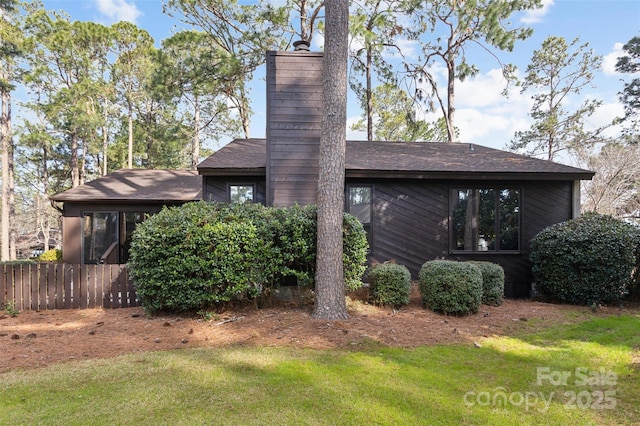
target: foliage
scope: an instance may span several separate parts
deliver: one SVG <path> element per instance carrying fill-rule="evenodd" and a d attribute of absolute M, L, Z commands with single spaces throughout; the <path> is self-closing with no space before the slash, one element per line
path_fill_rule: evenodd
<path fill-rule="evenodd" d="M 578 45 L 578 37 L 568 44 L 564 37 L 550 36 L 542 44 L 541 49 L 534 51 L 531 61 L 527 68 L 521 92 L 532 91 L 533 104 L 530 115 L 534 122 L 529 130 L 517 132 L 509 147 L 512 150 L 524 150 L 531 155 L 543 155 L 551 161 L 557 153 L 566 150 L 574 150 L 591 146 L 596 142 L 600 129 L 589 131 L 584 129 L 585 120 L 593 114 L 602 101 L 591 99 L 585 101 L 572 112 L 564 108 L 571 103 L 571 95 L 578 95 L 589 88 L 593 79 L 593 71 L 600 67 L 601 57 L 594 54 L 593 50 L 588 48 L 588 43 Z"/>
<path fill-rule="evenodd" d="M 132 278 L 145 309 L 150 312 L 163 311 L 192 311 L 203 310 L 224 302 L 253 299 L 270 292 L 285 276 L 294 275 L 305 284 L 312 285 L 315 274 L 316 228 L 316 210 L 314 206 L 284 209 L 270 208 L 257 204 L 230 204 L 196 202 L 177 207 L 166 208 L 137 226 L 132 239 L 129 264 Z M 352 216 L 345 214 L 344 227 L 345 254 L 344 259 L 345 280 L 350 288 L 357 288 L 365 268 L 367 246 L 364 229 Z"/>
<path fill-rule="evenodd" d="M 594 304 L 616 302 L 622 299 L 629 291 L 640 244 L 640 230 L 636 227 L 609 216 L 592 213 L 588 213 L 579 218 L 553 225 L 543 230 L 532 239 L 530 257 L 536 288 L 542 296 L 562 302 L 577 304 Z"/>
<path fill-rule="evenodd" d="M 403 90 L 393 84 L 386 84 L 376 87 L 373 91 L 371 103 L 375 113 L 373 114 L 374 138 L 381 141 L 419 141 L 442 142 L 447 140 L 446 124 L 443 119 L 430 123 L 419 118 L 419 112 L 412 98 Z M 367 128 L 365 117 L 352 125 L 352 130 L 363 130 Z"/>
<path fill-rule="evenodd" d="M 635 76 L 630 82 L 626 83 L 623 90 L 620 94 L 620 99 L 625 106 L 627 117 L 640 113 L 640 77 L 637 77 L 637 73 L 640 72 L 640 36 L 635 36 L 624 45 L 623 49 L 626 54 L 618 58 L 615 67 L 616 72 L 629 74 Z"/>
<path fill-rule="evenodd" d="M 468 262 L 478 267 L 482 275 L 483 286 L 482 299 L 483 304 L 494 306 L 498 306 L 502 304 L 504 300 L 504 291 L 505 277 L 504 270 L 500 265 L 491 262 L 475 261 Z"/>
<path fill-rule="evenodd" d="M 15 306 L 15 302 L 11 300 L 12 301 L 5 301 L 4 306 L 4 310 L 6 314 L 7 315 L 11 317 L 17 317 L 20 312 Z"/>
<path fill-rule="evenodd" d="M 444 260 L 433 260 L 423 264 L 419 273 L 419 286 L 422 297 L 423 304 L 435 311 L 446 314 L 461 315 L 476 313 L 482 300 L 483 283 L 482 274 L 479 268 L 469 262 L 459 262 Z"/>
<path fill-rule="evenodd" d="M 495 1 L 491 0 L 461 1 L 439 0 L 430 3 L 428 8 L 417 2 L 407 10 L 414 19 L 412 25 L 414 33 L 418 34 L 430 32 L 432 36 L 422 44 L 422 55 L 416 63 L 405 63 L 405 70 L 413 80 L 417 99 L 426 102 L 431 109 L 439 108 L 445 121 L 449 142 L 457 141 L 454 116 L 455 112 L 455 80 L 462 81 L 477 74 L 479 70 L 475 65 L 468 62 L 467 50 L 475 45 L 497 58 L 491 49 L 495 48 L 506 51 L 512 51 L 517 40 L 524 40 L 532 34 L 533 29 L 522 26 L 514 26 L 508 21 L 513 14 L 522 11 L 539 8 L 542 4 L 540 0 L 517 0 Z M 438 86 L 437 78 L 432 73 L 439 61 L 447 69 L 445 90 Z M 506 78 L 512 79 L 513 66 L 497 60 Z"/>
<path fill-rule="evenodd" d="M 368 273 L 370 289 L 370 301 L 377 305 L 387 305 L 397 307 L 408 304 L 411 285 L 411 275 L 409 271 L 405 266 L 397 264 L 377 264 Z"/>
<path fill-rule="evenodd" d="M 52 262 L 61 261 L 62 259 L 62 251 L 59 249 L 57 249 L 53 248 L 55 249 L 50 249 L 41 254 L 38 258 L 39 261 L 46 262 Z"/>

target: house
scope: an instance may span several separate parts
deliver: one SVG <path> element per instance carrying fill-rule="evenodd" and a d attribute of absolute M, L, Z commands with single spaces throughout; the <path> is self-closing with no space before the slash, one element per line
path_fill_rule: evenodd
<path fill-rule="evenodd" d="M 370 244 L 370 257 L 379 261 L 393 260 L 408 267 L 415 279 L 424 261 L 440 258 L 459 260 L 484 260 L 500 264 L 505 269 L 507 297 L 525 297 L 529 295 L 532 280 L 528 258 L 531 238 L 547 226 L 579 216 L 581 180 L 592 179 L 594 172 L 468 143 L 416 143 L 348 141 L 346 149 L 345 209 L 363 222 Z M 63 203 L 63 255 L 66 261 L 108 261 L 103 252 L 113 239 L 98 244 L 94 234 L 113 227 L 124 242 L 138 216 L 129 220 L 125 214 L 116 221 L 115 215 L 143 211 L 151 214 L 163 204 L 177 204 L 197 199 L 224 202 L 255 202 L 276 206 L 316 203 L 319 145 L 322 117 L 322 53 L 297 50 L 292 52 L 267 52 L 267 118 L 266 139 L 236 139 L 200 163 L 197 176 L 188 172 L 134 170 L 120 171 L 85 185 L 54 196 L 53 200 Z M 121 248 L 118 261 L 126 260 L 126 250 Z M 145 183 L 136 181 L 139 173 Z"/>

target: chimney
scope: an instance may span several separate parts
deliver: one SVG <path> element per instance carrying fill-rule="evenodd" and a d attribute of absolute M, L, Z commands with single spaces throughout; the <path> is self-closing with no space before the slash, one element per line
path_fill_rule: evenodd
<path fill-rule="evenodd" d="M 294 44 L 295 51 L 267 51 L 267 68 L 266 72 L 267 94 L 267 126 L 266 130 L 267 148 L 266 181 L 267 205 L 284 206 L 315 204 L 317 199 L 319 145 L 322 119 L 322 52 L 309 52 L 309 42 L 297 40 Z"/>

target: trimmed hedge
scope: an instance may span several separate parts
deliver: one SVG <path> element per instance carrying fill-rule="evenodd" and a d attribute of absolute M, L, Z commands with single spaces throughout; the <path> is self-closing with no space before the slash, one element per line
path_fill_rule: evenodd
<path fill-rule="evenodd" d="M 479 268 L 482 276 L 483 285 L 482 300 L 482 304 L 494 306 L 500 306 L 504 300 L 505 277 L 504 270 L 500 265 L 491 262 L 479 261 L 468 261 L 472 264 Z"/>
<path fill-rule="evenodd" d="M 149 312 L 162 311 L 194 311 L 228 301 L 248 300 L 267 294 L 279 284 L 285 276 L 293 275 L 306 284 L 312 285 L 315 275 L 317 211 L 314 206 L 283 209 L 265 207 L 259 204 L 225 204 L 200 201 L 165 209 L 137 226 L 132 238 L 129 265 L 131 276 L 144 308 Z M 360 279 L 365 270 L 367 248 L 366 234 L 358 220 L 345 213 L 344 227 L 345 267 L 345 281 L 350 290 L 361 286 Z"/>
<path fill-rule="evenodd" d="M 397 264 L 376 264 L 368 273 L 370 289 L 369 299 L 371 303 L 378 305 L 385 305 L 398 307 L 409 304 L 409 299 L 411 287 L 411 275 L 409 271 L 405 266 Z"/>
<path fill-rule="evenodd" d="M 543 296 L 554 301 L 576 304 L 593 304 L 617 302 L 629 293 L 634 267 L 637 261 L 638 247 L 640 243 L 640 230 L 636 227 L 609 216 L 592 213 L 588 213 L 579 218 L 560 223 L 546 228 L 532 239 L 530 258 L 537 291 Z"/>
<path fill-rule="evenodd" d="M 477 266 L 467 262 L 459 262 L 444 260 L 433 260 L 423 264 L 419 273 L 419 285 L 423 304 L 436 312 L 455 315 L 468 315 L 478 311 L 482 298 L 483 285 L 482 274 Z"/>

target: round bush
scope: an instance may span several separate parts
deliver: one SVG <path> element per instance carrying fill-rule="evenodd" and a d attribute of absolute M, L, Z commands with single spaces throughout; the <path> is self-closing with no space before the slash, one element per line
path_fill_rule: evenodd
<path fill-rule="evenodd" d="M 482 304 L 494 306 L 500 306 L 504 300 L 504 294 L 505 278 L 504 269 L 499 265 L 491 262 L 475 261 L 468 262 L 478 267 L 481 273 L 483 283 Z"/>
<path fill-rule="evenodd" d="M 577 304 L 593 304 L 617 302 L 628 293 L 632 278 L 640 236 L 638 228 L 609 216 L 592 213 L 588 213 L 579 218 L 560 223 L 546 228 L 532 239 L 530 258 L 537 291 L 544 297 L 556 301 Z"/>
<path fill-rule="evenodd" d="M 459 262 L 442 260 L 424 262 L 419 273 L 419 285 L 423 304 L 435 311 L 455 315 L 465 315 L 477 312 L 481 302 L 483 281 L 479 268 L 468 262 Z"/>
<path fill-rule="evenodd" d="M 53 248 L 55 249 L 50 249 L 44 252 L 38 257 L 38 261 L 45 262 L 54 262 L 61 261 L 62 259 L 62 251 L 59 249 L 57 249 Z"/>
<path fill-rule="evenodd" d="M 385 305 L 399 307 L 408 304 L 411 286 L 411 275 L 409 271 L 405 266 L 397 264 L 376 264 L 369 272 L 370 297 L 369 295 L 370 302 L 379 305 Z"/>

